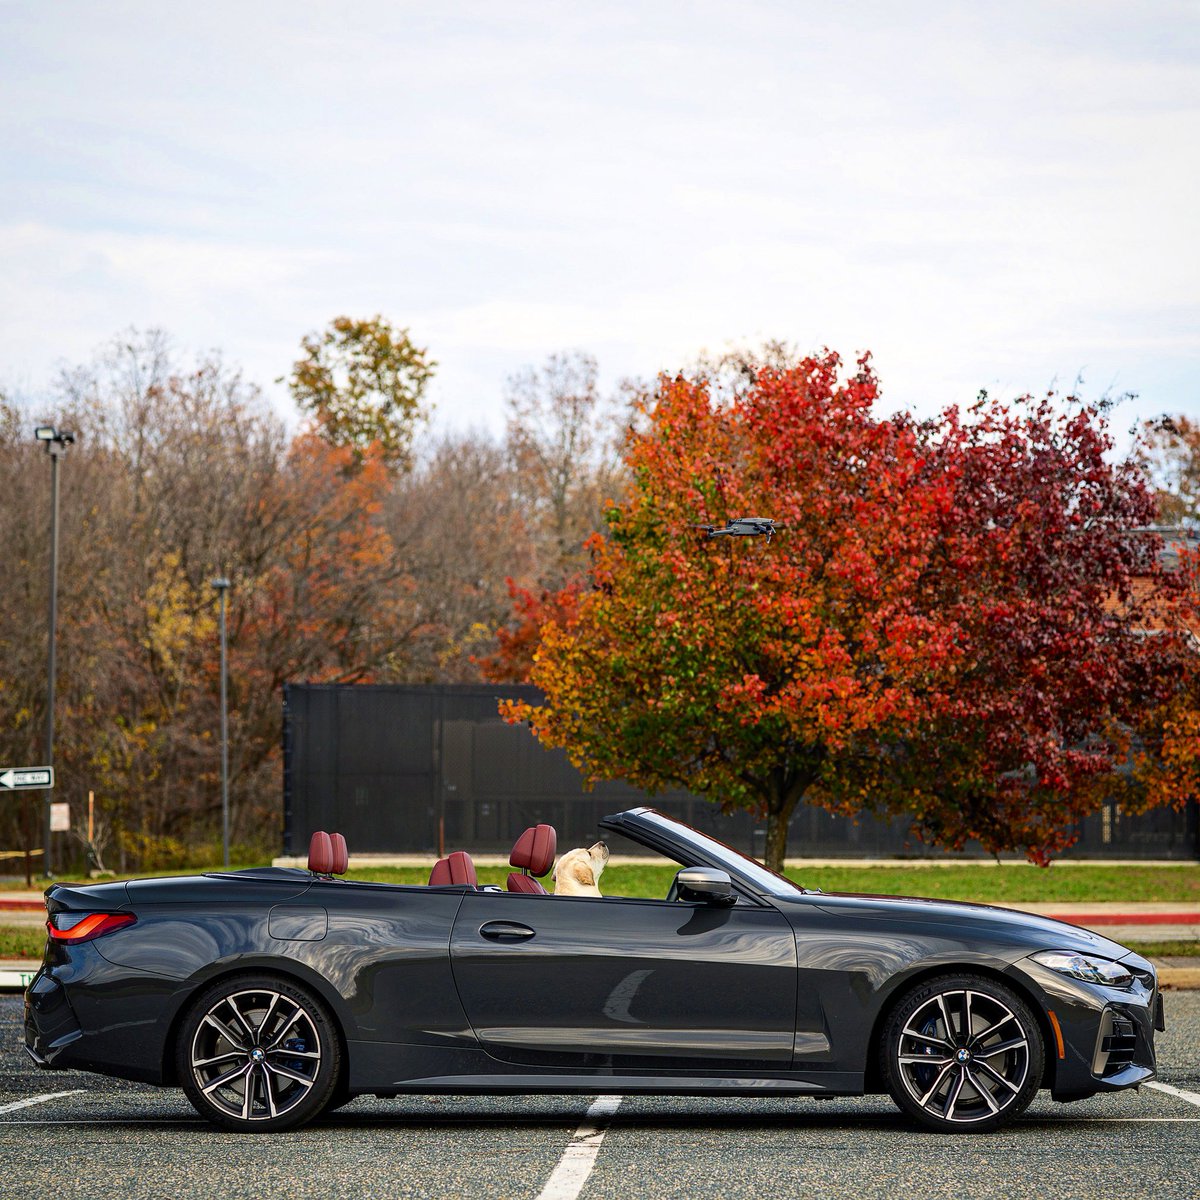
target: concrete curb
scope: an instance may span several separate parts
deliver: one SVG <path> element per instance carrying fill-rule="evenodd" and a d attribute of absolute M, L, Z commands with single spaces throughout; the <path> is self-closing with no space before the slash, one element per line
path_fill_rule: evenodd
<path fill-rule="evenodd" d="M 11 962 L 0 962 L 0 992 L 24 991 L 40 966 L 40 962 L 29 960 Z M 1200 957 L 1195 966 L 1183 967 L 1158 967 L 1160 988 L 1164 991 L 1200 989 Z"/>
<path fill-rule="evenodd" d="M 1196 958 L 1187 966 L 1156 965 L 1161 990 L 1181 990 L 1200 989 L 1200 958 Z M 0 961 L 0 992 L 24 991 L 40 966 L 40 962 L 35 960 Z"/>
<path fill-rule="evenodd" d="M 32 960 L 0 961 L 0 992 L 24 991 L 28 986 L 41 963 Z"/>

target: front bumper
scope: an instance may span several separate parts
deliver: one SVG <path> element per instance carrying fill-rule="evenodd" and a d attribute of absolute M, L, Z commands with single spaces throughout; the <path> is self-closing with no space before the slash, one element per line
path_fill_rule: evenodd
<path fill-rule="evenodd" d="M 1130 988 L 1117 988 L 1081 981 L 1058 973 L 1028 958 L 1010 969 L 1040 998 L 1050 1023 L 1053 1036 L 1047 1039 L 1045 1080 L 1055 1100 L 1069 1101 L 1137 1086 L 1156 1076 L 1154 1037 L 1156 1025 L 1162 1028 L 1162 1002 L 1152 967 L 1144 960 L 1132 955 L 1124 961 L 1136 975 Z"/>

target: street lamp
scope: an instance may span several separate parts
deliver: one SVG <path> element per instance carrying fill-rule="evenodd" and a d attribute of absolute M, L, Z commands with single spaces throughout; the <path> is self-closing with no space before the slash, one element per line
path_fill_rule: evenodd
<path fill-rule="evenodd" d="M 53 765 L 56 674 L 57 568 L 59 512 L 59 461 L 68 446 L 75 442 L 75 434 L 47 425 L 35 428 L 35 438 L 45 445 L 51 461 L 52 491 L 50 542 L 47 691 L 47 720 L 45 746 L 45 760 L 48 767 Z M 45 813 L 43 871 L 46 877 L 52 877 L 51 793 L 48 792 Z"/>
<path fill-rule="evenodd" d="M 231 585 L 229 579 L 222 576 L 211 580 L 211 586 L 218 591 L 220 602 L 220 714 L 221 738 L 222 819 L 223 863 L 227 869 L 230 865 L 228 749 L 227 682 L 227 634 L 226 611 L 227 592 Z"/>

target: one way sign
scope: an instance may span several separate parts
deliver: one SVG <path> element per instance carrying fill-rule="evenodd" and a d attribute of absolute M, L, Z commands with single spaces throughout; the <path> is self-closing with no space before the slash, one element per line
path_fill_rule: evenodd
<path fill-rule="evenodd" d="M 54 774 L 53 767 L 15 768 L 0 769 L 0 788 L 11 790 L 42 790 L 54 788 Z"/>

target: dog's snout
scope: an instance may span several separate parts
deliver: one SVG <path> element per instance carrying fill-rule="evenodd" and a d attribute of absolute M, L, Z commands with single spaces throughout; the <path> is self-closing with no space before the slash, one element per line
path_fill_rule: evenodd
<path fill-rule="evenodd" d="M 602 841 L 597 841 L 590 849 L 589 853 L 600 856 L 606 862 L 611 854 L 606 843 Z"/>

